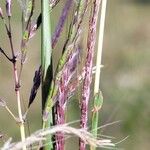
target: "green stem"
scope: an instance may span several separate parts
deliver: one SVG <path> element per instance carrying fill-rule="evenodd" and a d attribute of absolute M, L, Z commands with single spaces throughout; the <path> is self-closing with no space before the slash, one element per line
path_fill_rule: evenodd
<path fill-rule="evenodd" d="M 101 109 L 103 102 L 103 97 L 101 91 L 98 92 L 98 93 L 94 95 L 94 105 L 92 111 L 92 130 L 91 128 L 93 136 L 96 137 L 97 137 L 98 122 L 99 118 L 99 110 Z M 96 148 L 92 146 L 91 145 L 90 150 L 95 150 Z"/>
<path fill-rule="evenodd" d="M 100 84 L 101 62 L 102 56 L 103 40 L 104 34 L 105 20 L 106 10 L 107 0 L 102 0 L 101 11 L 100 22 L 99 24 L 100 26 L 98 38 L 98 48 L 97 52 L 96 67 L 95 79 L 94 90 L 94 100 L 92 116 L 92 132 L 95 137 L 97 137 L 98 120 L 99 118 L 99 111 L 101 107 L 103 102 L 103 98 L 99 88 Z M 91 145 L 90 150 L 95 150 L 96 148 L 92 146 Z"/>
<path fill-rule="evenodd" d="M 48 6 L 49 2 L 49 0 L 41 0 L 42 8 L 41 7 L 42 11 L 42 33 L 41 31 L 42 35 L 41 44 L 42 48 L 41 55 L 41 61 L 43 72 L 43 80 L 45 80 L 47 71 L 49 66 L 51 62 L 50 60 L 51 54 L 51 42 L 50 44 L 51 39 L 51 35 L 50 20 L 49 4 Z"/>
<path fill-rule="evenodd" d="M 50 68 L 51 62 L 51 54 L 52 50 L 50 40 L 51 42 L 51 27 L 50 14 L 49 9 L 50 11 L 49 0 L 41 0 L 41 4 L 42 18 L 41 40 L 41 57 L 42 75 L 42 112 L 44 109 L 46 100 L 48 95 L 48 91 L 50 86 L 48 81 L 50 76 L 51 76 Z M 47 145 L 43 148 L 46 150 L 51 150 L 53 147 L 52 140 L 51 136 L 48 136 L 45 144 Z M 44 126 L 44 128 L 49 128 L 52 123 L 52 114 L 50 111 L 48 121 Z"/>
<path fill-rule="evenodd" d="M 95 94 L 99 92 L 100 81 L 101 65 L 102 67 L 101 62 L 102 56 L 103 40 L 104 34 L 105 20 L 106 10 L 107 0 L 102 0 L 101 13 L 100 20 L 100 24 L 99 22 L 100 27 L 98 37 L 98 48 L 97 53 L 96 66 L 95 81 L 94 88 L 94 92 Z"/>

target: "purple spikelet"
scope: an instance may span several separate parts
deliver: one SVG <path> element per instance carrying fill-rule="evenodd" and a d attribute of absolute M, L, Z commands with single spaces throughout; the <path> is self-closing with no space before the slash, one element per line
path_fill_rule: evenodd
<path fill-rule="evenodd" d="M 62 12 L 57 26 L 52 39 L 52 48 L 54 48 L 62 31 L 65 21 L 67 17 L 69 11 L 71 7 L 73 0 L 67 0 L 64 8 Z"/>
<path fill-rule="evenodd" d="M 93 5 L 94 5 L 92 9 L 91 10 L 91 17 L 89 23 L 89 31 L 87 43 L 87 54 L 85 66 L 85 77 L 83 83 L 82 95 L 81 108 L 81 120 L 80 125 L 82 129 L 87 129 L 88 115 L 88 107 L 90 96 L 90 87 L 92 80 L 92 68 L 93 62 L 94 50 L 96 39 L 96 27 L 98 15 L 100 3 L 100 0 L 94 0 Z M 84 150 L 86 149 L 86 145 L 80 138 L 80 150 Z"/>
<path fill-rule="evenodd" d="M 77 67 L 80 49 L 78 47 L 69 57 L 69 58 L 64 67 L 60 82 L 59 82 L 58 99 L 56 106 L 56 119 L 55 121 L 57 125 L 64 124 L 65 122 L 65 114 L 66 104 L 68 99 L 69 89 L 68 87 L 69 83 L 73 76 L 75 72 Z M 64 143 L 65 145 L 64 139 L 65 141 L 63 133 L 60 133 L 60 132 L 56 134 L 56 150 L 63 150 L 64 148 Z"/>
<path fill-rule="evenodd" d="M 36 96 L 37 92 L 37 91 L 39 88 L 41 81 L 41 65 L 38 70 L 35 71 L 35 73 L 33 81 L 33 86 L 31 90 L 30 95 L 28 106 L 29 109 L 30 106 L 33 102 Z"/>

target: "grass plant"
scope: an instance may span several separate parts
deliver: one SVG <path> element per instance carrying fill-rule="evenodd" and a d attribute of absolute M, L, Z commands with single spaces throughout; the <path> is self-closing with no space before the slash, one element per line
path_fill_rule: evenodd
<path fill-rule="evenodd" d="M 18 143 L 11 143 L 11 141 L 6 142 L 2 148 L 3 150 L 8 149 L 22 149 L 24 150 L 33 148 L 36 142 L 36 148 L 43 148 L 46 150 L 64 150 L 65 146 L 66 134 L 73 134 L 79 137 L 79 150 L 85 150 L 87 144 L 91 145 L 91 150 L 95 150 L 95 147 L 115 146 L 113 145 L 110 140 L 97 139 L 98 119 L 98 114 L 103 102 L 103 98 L 99 88 L 102 51 L 106 5 L 107 0 L 102 0 L 102 5 L 100 0 L 81 0 L 75 1 L 71 0 L 67 0 L 63 3 L 65 4 L 53 34 L 51 31 L 52 22 L 51 17 L 51 13 L 54 9 L 53 8 L 62 0 L 41 0 L 41 11 L 35 21 L 33 18 L 34 12 L 37 1 L 33 0 L 19 1 L 22 9 L 22 28 L 21 53 L 21 57 L 18 59 L 14 49 L 13 42 L 11 24 L 11 0 L 6 0 L 6 9 L 8 20 L 8 26 L 0 6 L 0 17 L 2 20 L 8 36 L 12 54 L 12 57 L 9 57 L 4 49 L 0 48 L 0 52 L 12 63 L 15 85 L 15 90 L 18 107 L 19 121 L 18 121 L 22 141 Z M 23 115 L 22 110 L 20 92 L 21 82 L 21 77 L 28 52 L 27 44 L 35 35 L 41 25 L 41 65 L 35 72 L 27 109 L 25 115 Z M 36 97 L 36 96 L 41 83 L 41 95 L 42 107 L 40 111 L 42 111 L 42 129 L 32 134 L 28 137 L 25 137 L 25 126 L 24 122 L 31 105 Z M 76 129 L 68 125 L 66 121 L 66 117 L 69 112 L 67 110 L 68 102 L 81 85 L 82 88 L 79 106 L 81 111 L 80 118 L 80 129 Z M 95 78 L 94 91 L 91 87 L 93 73 L 95 47 L 97 39 L 98 36 L 98 45 Z M 67 32 L 67 36 L 64 43 L 60 42 L 62 37 L 61 36 L 65 26 L 69 12 L 73 16 L 69 23 L 69 28 Z M 89 115 L 89 101 L 93 101 L 93 107 L 92 111 L 91 130 L 92 133 L 88 132 L 89 124 L 88 125 Z M 56 49 L 56 45 L 58 45 L 61 44 L 62 49 L 58 51 L 61 55 L 58 62 L 54 62 L 53 53 Z M 16 117 L 11 111 L 3 99 L 0 99 L 0 106 L 4 107 L 12 117 L 17 121 Z M 88 20 L 86 23 L 88 29 L 88 33 L 85 38 L 87 43 L 82 43 L 81 37 L 84 32 L 83 25 Z M 78 76 L 78 67 L 80 63 L 80 58 L 86 63 L 81 67 Z M 101 16 L 100 23 L 96 23 L 98 22 L 100 6 L 101 6 Z M 97 35 L 97 24 L 100 24 L 100 28 L 99 35 Z M 91 99 L 91 92 L 94 92 L 94 99 Z M 56 69 L 53 68 L 54 63 L 56 63 Z M 74 11 L 70 10 L 74 7 Z M 17 64 L 19 60 L 20 65 Z M 83 47 L 87 47 L 84 50 Z M 88 14 L 89 10 L 90 17 Z"/>

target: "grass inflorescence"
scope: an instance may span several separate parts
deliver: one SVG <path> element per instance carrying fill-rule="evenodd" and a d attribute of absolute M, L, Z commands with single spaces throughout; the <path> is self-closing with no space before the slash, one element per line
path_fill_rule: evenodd
<path fill-rule="evenodd" d="M 11 10 L 12 3 L 11 0 L 6 0 L 6 12 L 8 20 L 8 24 L 7 24 L 1 6 L 0 9 L 0 17 L 2 20 L 8 36 L 9 40 L 12 57 L 9 56 L 4 49 L 0 47 L 0 52 L 9 61 L 13 64 L 13 70 L 15 85 L 15 90 L 18 108 L 19 119 L 12 113 L 4 100 L 0 99 L 0 106 L 5 108 L 12 117 L 19 123 L 22 142 L 16 143 L 11 143 L 11 141 L 6 142 L 2 148 L 3 150 L 8 149 L 19 149 L 23 148 L 24 150 L 35 146 L 42 147 L 48 150 L 64 150 L 66 137 L 67 134 L 73 134 L 79 137 L 79 150 L 85 150 L 87 144 L 91 145 L 91 149 L 95 149 L 95 147 L 105 147 L 114 146 L 110 140 L 99 139 L 97 138 L 98 118 L 98 114 L 103 102 L 103 98 L 99 86 L 101 62 L 105 15 L 106 11 L 106 3 L 104 7 L 103 4 L 107 0 L 102 0 L 102 8 L 101 8 L 101 0 L 80 0 L 76 1 L 72 0 L 66 0 L 59 19 L 53 34 L 52 31 L 52 27 L 51 12 L 55 11 L 54 7 L 62 0 L 41 0 L 41 12 L 39 12 L 37 19 L 33 19 L 37 1 L 33 0 L 18 1 L 20 4 L 22 12 L 22 33 L 20 57 L 17 56 L 13 45 L 13 40 L 11 24 L 11 17 L 13 14 Z M 28 105 L 25 115 L 23 115 L 22 110 L 20 93 L 21 87 L 21 80 L 23 71 L 23 67 L 25 64 L 28 53 L 28 49 L 27 45 L 31 38 L 33 38 L 41 25 L 41 60 L 39 67 L 35 72 L 33 80 L 33 85 L 31 88 Z M 32 134 L 28 137 L 25 137 L 25 126 L 24 122 L 26 119 L 27 114 L 30 107 L 36 98 L 37 93 L 40 87 L 41 84 L 42 104 L 41 112 L 42 114 L 42 129 Z M 80 114 L 80 130 L 67 125 L 66 118 L 68 113 L 67 108 L 69 99 L 74 96 L 79 87 L 82 87 L 80 101 L 78 104 L 81 111 Z M 97 27 L 99 16 L 99 11 L 101 9 L 101 18 L 99 40 L 100 46 L 98 46 L 98 56 L 101 58 L 97 58 L 95 85 L 94 92 L 90 84 L 93 82 L 93 72 L 95 47 L 98 35 L 97 32 Z M 60 42 L 62 37 L 63 31 L 68 20 L 67 18 L 71 13 L 72 19 L 68 22 L 69 26 L 66 35 L 67 35 L 64 43 Z M 61 45 L 62 49 L 58 50 L 61 54 L 58 62 L 54 61 L 53 54 L 56 49 L 57 45 Z M 92 118 L 90 121 L 91 125 L 88 125 L 89 115 L 89 110 L 92 110 Z M 93 108 L 89 109 L 89 102 L 93 100 Z M 88 33 L 85 34 L 84 27 L 85 23 Z M 82 38 L 83 34 L 86 42 L 82 43 Z M 92 124 L 91 133 L 87 131 Z M 82 59 L 85 65 L 80 65 Z M 91 98 L 92 91 L 94 94 L 94 98 Z M 55 62 L 56 69 L 53 68 Z M 19 60 L 20 65 L 17 65 Z"/>

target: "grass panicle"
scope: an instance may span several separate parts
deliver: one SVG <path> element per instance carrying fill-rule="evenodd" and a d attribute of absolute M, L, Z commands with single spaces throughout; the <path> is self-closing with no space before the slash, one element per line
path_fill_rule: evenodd
<path fill-rule="evenodd" d="M 60 83 L 63 81 L 63 77 L 65 74 L 65 70 L 70 56 L 72 56 L 74 52 L 74 49 L 76 49 L 76 42 L 79 40 L 77 40 L 79 37 L 79 28 L 82 21 L 81 16 L 82 18 L 86 8 L 84 8 L 83 12 L 77 17 L 80 19 L 76 20 L 76 17 L 78 16 L 75 16 L 70 26 L 70 31 L 68 35 L 68 39 L 67 39 L 63 49 L 63 53 L 58 64 L 56 71 L 55 79 L 53 81 L 51 85 L 51 90 L 47 100 L 46 107 L 44 113 L 44 121 L 46 122 L 49 113 L 56 100 L 57 99 L 58 99 L 56 105 L 56 113 L 55 111 L 57 118 L 56 116 L 55 122 L 57 125 L 60 124 L 64 123 L 65 113 L 65 108 L 64 106 L 66 102 L 68 93 L 67 91 L 63 91 L 62 93 L 62 87 L 64 83 Z M 63 141 L 63 134 L 58 133 L 60 134 L 58 135 L 56 135 L 56 140 L 58 137 L 58 143 L 59 141 Z M 81 12 L 79 5 L 81 4 L 80 2 L 76 10 L 76 15 L 80 10 Z M 59 145 L 65 145 L 62 143 L 60 144 L 58 144 L 58 148 L 62 146 Z M 72 44 L 68 44 L 68 41 L 72 42 L 70 43 Z M 58 23 L 58 27 L 61 28 L 61 27 Z M 65 95 L 65 97 L 63 96 L 61 95 Z M 63 19 L 59 18 L 61 19 L 60 21 Z M 67 85 L 64 86 L 67 87 Z M 69 2 L 68 0 L 67 2 Z M 60 30 L 61 32 L 61 29 Z M 73 40 L 70 40 L 71 39 Z M 61 140 L 60 139 L 61 137 Z"/>
<path fill-rule="evenodd" d="M 83 81 L 83 87 L 81 105 L 81 122 L 80 124 L 81 128 L 86 129 L 88 128 L 88 123 L 87 125 L 88 119 L 88 108 L 90 97 L 91 86 L 92 78 L 92 74 L 93 62 L 95 46 L 96 38 L 96 30 L 98 15 L 100 3 L 100 0 L 94 0 L 91 7 L 90 17 L 89 24 L 89 30 L 87 42 L 87 53 L 85 65 L 85 77 Z M 80 150 L 84 150 L 86 149 L 86 145 L 81 139 L 80 141 Z"/>

